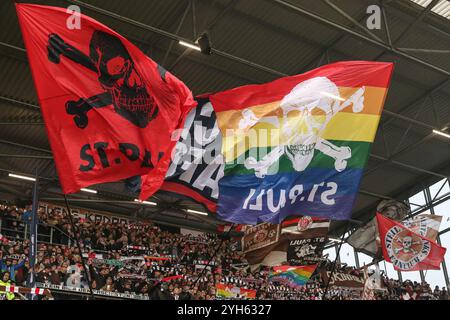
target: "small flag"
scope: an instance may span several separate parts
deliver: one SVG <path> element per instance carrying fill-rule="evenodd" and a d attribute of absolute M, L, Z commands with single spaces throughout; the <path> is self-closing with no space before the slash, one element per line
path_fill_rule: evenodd
<path fill-rule="evenodd" d="M 254 226 L 248 226 L 242 239 L 242 246 L 246 258 L 253 269 L 259 265 L 270 266 L 275 266 L 287 263 L 291 265 L 307 265 L 317 264 L 321 259 L 324 246 L 327 240 L 327 235 L 330 222 L 325 219 L 315 218 L 308 216 L 289 217 L 279 225 L 265 223 Z"/>
<path fill-rule="evenodd" d="M 291 287 L 296 287 L 305 285 L 308 281 L 316 269 L 317 265 L 310 265 L 308 266 L 278 266 L 273 268 L 273 271 L 270 272 L 269 277 L 270 281 L 275 282 L 279 282 Z"/>
<path fill-rule="evenodd" d="M 439 270 L 441 262 L 443 261 L 446 250 L 433 241 L 413 231 L 402 224 L 377 213 L 376 217 L 381 240 L 382 249 L 385 260 L 392 263 L 395 270 L 406 271 L 429 270 Z"/>

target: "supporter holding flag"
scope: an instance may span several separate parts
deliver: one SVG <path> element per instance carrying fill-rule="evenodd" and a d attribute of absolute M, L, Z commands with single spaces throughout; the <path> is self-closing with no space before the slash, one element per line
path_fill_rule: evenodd
<path fill-rule="evenodd" d="M 183 124 L 186 115 L 196 104 L 189 89 L 179 80 L 141 52 L 137 47 L 113 30 L 85 15 L 80 15 L 80 29 L 69 28 L 66 23 L 71 15 L 63 8 L 25 4 L 15 4 L 40 104 L 62 189 L 65 194 L 77 192 L 80 188 L 99 183 L 115 181 L 137 175 L 143 176 L 141 200 L 146 199 L 161 186 L 169 164 L 173 146 L 172 133 Z"/>

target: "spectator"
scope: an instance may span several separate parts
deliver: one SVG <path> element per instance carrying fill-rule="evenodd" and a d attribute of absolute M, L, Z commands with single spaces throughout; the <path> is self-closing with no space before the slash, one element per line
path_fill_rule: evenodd
<path fill-rule="evenodd" d="M 439 296 L 439 300 L 449 300 L 449 296 L 445 287 L 442 287 L 442 288 L 441 292 Z"/>
<path fill-rule="evenodd" d="M 10 279 L 10 274 L 7 270 L 6 272 L 4 272 L 0 280 L 0 286 L 3 286 L 12 285 L 12 283 Z M 13 300 L 15 297 L 14 293 L 6 292 L 1 292 L 0 290 L 0 300 L 2 300 L 5 298 L 8 300 Z"/>

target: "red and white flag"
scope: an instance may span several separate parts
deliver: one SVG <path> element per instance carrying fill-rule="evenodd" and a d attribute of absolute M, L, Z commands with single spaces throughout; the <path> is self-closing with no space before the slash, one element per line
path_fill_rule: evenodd
<path fill-rule="evenodd" d="M 290 216 L 283 221 L 281 225 L 281 234 L 286 234 L 301 235 L 305 238 L 311 238 L 326 235 L 328 231 L 330 224 L 330 220 L 322 218 L 306 216 Z"/>
<path fill-rule="evenodd" d="M 390 219 L 378 213 L 376 215 L 380 236 L 383 255 L 385 260 L 392 263 L 395 270 L 406 271 L 429 270 L 439 270 L 447 248 L 443 248 L 433 241 L 417 233 L 398 222 Z"/>
<path fill-rule="evenodd" d="M 171 135 L 183 125 L 186 115 L 196 104 L 189 89 L 179 80 L 160 66 L 124 37 L 90 17 L 80 14 L 79 29 L 69 25 L 74 13 L 58 7 L 25 4 L 15 4 L 42 113 L 62 188 L 65 194 L 77 192 L 80 188 L 100 183 L 115 181 L 137 175 L 144 176 L 140 198 L 144 200 L 161 187 L 169 165 L 172 150 L 176 142 Z"/>

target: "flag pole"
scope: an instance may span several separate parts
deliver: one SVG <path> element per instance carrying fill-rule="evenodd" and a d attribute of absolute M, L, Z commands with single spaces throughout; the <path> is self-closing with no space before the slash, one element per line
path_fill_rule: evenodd
<path fill-rule="evenodd" d="M 322 300 L 325 300 L 327 295 L 330 283 L 336 268 L 337 259 L 338 259 L 342 245 L 344 241 L 345 234 L 347 233 L 349 225 L 348 221 L 345 230 L 342 235 L 340 243 L 337 251 L 335 260 L 334 261 L 330 275 L 328 278 L 326 286 L 323 294 L 322 295 Z"/>
<path fill-rule="evenodd" d="M 66 194 L 64 194 L 65 204 L 66 204 L 69 220 L 73 230 L 76 243 L 80 256 L 84 270 L 86 275 L 89 288 L 92 299 L 94 299 L 94 295 L 92 287 L 90 271 L 87 267 L 79 241 L 77 233 L 78 233 L 78 229 L 74 223 L 72 215 L 69 204 Z"/>
<path fill-rule="evenodd" d="M 35 172 L 35 181 L 33 187 L 32 204 L 32 208 L 30 226 L 30 239 L 29 262 L 31 271 L 30 274 L 27 285 L 31 288 L 35 286 L 35 267 L 37 252 L 37 228 L 38 220 L 37 213 L 39 205 L 38 204 L 38 186 L 39 182 L 38 177 L 38 170 L 36 167 Z M 29 294 L 28 298 L 34 301 L 34 295 Z"/>

